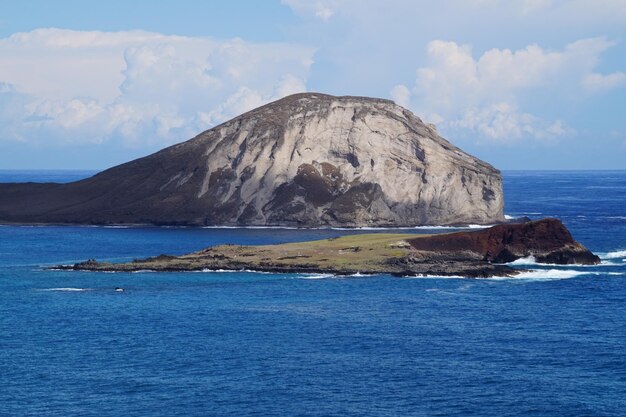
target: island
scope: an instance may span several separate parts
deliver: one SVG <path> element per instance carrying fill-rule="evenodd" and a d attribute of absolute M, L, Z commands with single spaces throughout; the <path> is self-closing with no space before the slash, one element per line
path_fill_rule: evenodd
<path fill-rule="evenodd" d="M 0 183 L 0 224 L 128 224 L 207 226 L 373 227 L 407 227 L 421 225 L 444 225 L 493 224 L 504 221 L 501 172 L 491 165 L 463 151 L 441 136 L 436 129 L 406 109 L 389 100 L 365 97 L 333 96 L 317 93 L 303 93 L 289 96 L 250 111 L 185 141 L 138 159 L 109 169 L 83 180 L 65 184 L 47 183 Z"/>
<path fill-rule="evenodd" d="M 124 263 L 97 262 L 93 259 L 72 265 L 65 265 L 54 267 L 61 269 L 109 272 L 164 271 L 194 271 L 249 270 L 263 272 L 290 273 L 325 273 L 341 275 L 364 274 L 388 274 L 396 276 L 458 276 L 472 278 L 485 278 L 497 276 L 513 276 L 521 272 L 505 264 L 521 258 L 533 257 L 537 263 L 593 265 L 599 263 L 600 259 L 581 244 L 575 241 L 565 226 L 557 219 L 550 218 L 517 224 L 501 224 L 485 229 L 430 235 L 387 233 L 358 234 L 322 240 L 270 245 L 248 246 L 227 244 L 211 247 L 192 253 L 180 256 L 163 255 Z"/>

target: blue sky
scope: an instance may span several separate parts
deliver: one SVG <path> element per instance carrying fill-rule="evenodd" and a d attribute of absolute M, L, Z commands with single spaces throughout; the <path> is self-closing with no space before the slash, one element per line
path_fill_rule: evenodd
<path fill-rule="evenodd" d="M 0 169 L 101 169 L 133 159 L 181 141 L 252 108 L 292 93 L 306 91 L 392 98 L 438 128 L 448 140 L 502 169 L 626 169 L 626 0 L 446 0 L 440 1 L 374 0 L 192 1 L 82 1 L 0 1 Z"/>

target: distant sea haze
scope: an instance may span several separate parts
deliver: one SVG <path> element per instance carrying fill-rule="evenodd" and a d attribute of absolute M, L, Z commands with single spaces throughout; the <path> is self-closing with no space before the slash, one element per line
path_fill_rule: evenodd
<path fill-rule="evenodd" d="M 0 170 L 0 182 L 51 182 L 64 183 L 76 181 L 93 176 L 100 171 L 94 170 Z"/>

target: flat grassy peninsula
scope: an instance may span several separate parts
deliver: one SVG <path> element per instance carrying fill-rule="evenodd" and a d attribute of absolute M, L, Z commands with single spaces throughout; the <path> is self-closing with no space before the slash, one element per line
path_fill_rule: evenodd
<path fill-rule="evenodd" d="M 280 271 L 309 272 L 325 271 L 341 274 L 349 274 L 358 272 L 371 273 L 394 272 L 403 268 L 390 268 L 391 263 L 395 260 L 404 258 L 412 252 L 408 239 L 414 239 L 422 236 L 414 234 L 359 234 L 321 240 L 269 245 L 249 246 L 225 244 L 211 247 L 192 253 L 180 256 L 161 255 L 125 263 L 114 263 L 87 261 L 76 265 L 81 269 L 109 271 L 134 271 L 143 270 L 166 271 L 189 271 L 226 269 L 230 270 L 243 269 Z"/>

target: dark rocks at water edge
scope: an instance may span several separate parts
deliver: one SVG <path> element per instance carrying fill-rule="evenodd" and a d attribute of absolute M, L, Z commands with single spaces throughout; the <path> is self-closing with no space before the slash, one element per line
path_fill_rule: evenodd
<path fill-rule="evenodd" d="M 520 272 L 502 263 L 533 256 L 538 263 L 592 265 L 600 262 L 599 258 L 573 239 L 570 233 L 560 221 L 555 219 L 545 219 L 519 224 L 505 224 L 478 231 L 467 231 L 437 235 L 391 234 L 359 234 L 324 240 L 274 245 L 254 246 L 224 245 L 212 247 L 183 256 L 173 256 L 163 255 L 121 264 L 103 263 L 92 260 L 58 268 L 76 270 L 130 272 L 146 270 L 161 271 L 244 270 L 287 273 L 378 274 L 390 274 L 398 276 L 423 275 L 477 277 L 512 276 Z"/>
<path fill-rule="evenodd" d="M 388 100 L 359 97 L 338 97 L 307 92 L 290 96 L 244 114 L 186 141 L 145 157 L 110 169 L 84 180 L 67 184 L 0 184 L 0 222 L 37 223 L 196 225 L 265 225 L 310 227 L 327 226 L 391 226 L 493 224 L 504 220 L 501 176 L 498 170 L 454 146 L 412 113 Z"/>
<path fill-rule="evenodd" d="M 482 260 L 494 263 L 505 263 L 512 262 L 520 258 L 533 257 L 537 263 L 554 264 L 571 264 L 592 265 L 600 263 L 600 259 L 581 244 L 575 241 L 570 233 L 560 220 L 549 218 L 542 220 L 498 225 L 484 230 L 472 232 L 462 232 L 429 236 L 428 238 L 411 239 L 410 243 L 414 249 L 422 251 L 443 251 L 447 252 L 468 251 L 482 255 Z"/>

